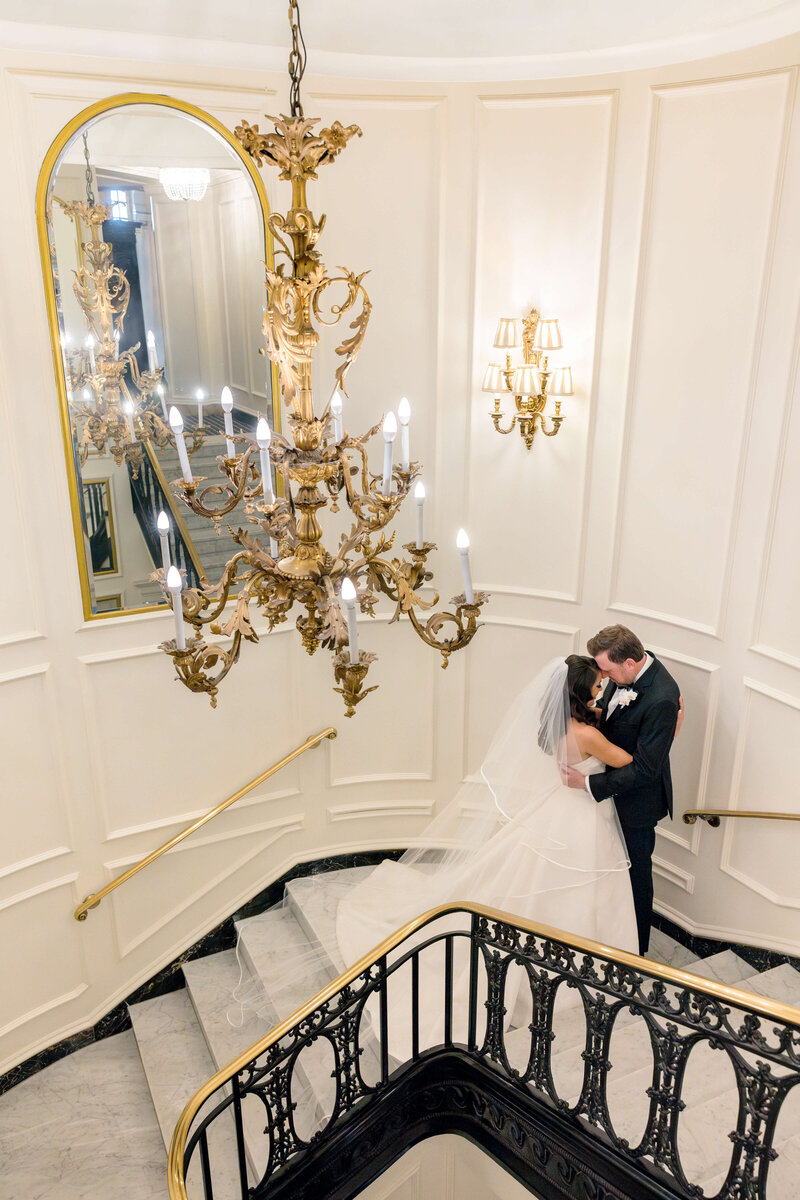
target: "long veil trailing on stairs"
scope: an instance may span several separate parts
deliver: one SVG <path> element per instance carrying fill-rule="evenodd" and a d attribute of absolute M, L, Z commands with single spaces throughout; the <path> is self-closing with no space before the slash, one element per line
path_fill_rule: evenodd
<path fill-rule="evenodd" d="M 280 955 L 280 980 L 270 1002 L 277 1020 L 289 1015 L 299 1003 L 405 923 L 436 905 L 457 900 L 476 902 L 587 936 L 613 946 L 635 950 L 636 934 L 624 846 L 612 801 L 597 805 L 588 794 L 562 786 L 559 765 L 581 758 L 572 736 L 564 659 L 555 659 L 543 669 L 514 702 L 495 735 L 477 778 L 465 783 L 399 861 L 385 860 L 344 887 L 334 899 L 326 894 L 328 936 L 301 943 L 280 926 L 281 908 L 274 912 L 275 945 L 286 939 Z M 421 955 L 421 1045 L 434 1045 L 442 1038 L 442 967 L 430 950 Z M 390 1052 L 398 1062 L 408 1057 L 411 1048 L 409 975 L 403 967 L 390 982 Z M 256 985 L 238 988 L 228 1018 L 238 1023 L 246 1010 L 262 1011 L 265 1001 Z M 468 952 L 465 944 L 457 946 L 454 994 L 464 996 Z M 515 977 L 506 990 L 509 1027 L 515 1023 L 514 1001 L 520 978 Z M 467 1016 L 456 1008 L 456 1032 Z M 248 975 L 240 958 L 242 977 Z"/>

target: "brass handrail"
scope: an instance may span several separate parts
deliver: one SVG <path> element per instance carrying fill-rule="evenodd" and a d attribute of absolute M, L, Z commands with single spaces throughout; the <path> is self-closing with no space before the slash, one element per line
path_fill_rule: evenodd
<path fill-rule="evenodd" d="M 721 810 L 687 810 L 683 815 L 683 823 L 694 825 L 698 818 L 705 821 L 712 827 L 719 827 L 721 817 L 756 819 L 800 821 L 800 814 L 766 811 L 753 811 L 725 809 Z"/>
<path fill-rule="evenodd" d="M 570 947 L 632 968 L 649 976 L 690 989 L 700 990 L 725 1004 L 794 1025 L 800 1025 L 800 1009 L 673 967 L 571 933 L 481 905 L 455 901 L 436 907 L 408 922 L 329 983 L 261 1039 L 220 1070 L 196 1092 L 186 1105 L 175 1127 L 168 1154 L 168 1191 L 170 1200 L 188 1200 L 184 1177 L 184 1154 L 189 1131 L 198 1112 L 209 1097 L 255 1060 L 261 1059 L 270 1048 L 280 1042 L 292 1029 L 339 993 L 363 972 L 374 966 L 413 933 L 441 917 L 455 912 L 481 916 L 557 942 L 565 940 Z"/>
<path fill-rule="evenodd" d="M 103 898 L 182 841 L 191 834 L 202 827 L 245 795 L 296 758 L 320 744 L 323 740 L 336 738 L 337 730 L 333 727 L 329 727 L 310 737 L 303 743 L 221 803 L 188 826 L 97 892 L 87 896 L 75 910 L 73 914 L 75 921 L 85 921 L 90 910 L 97 907 Z"/>

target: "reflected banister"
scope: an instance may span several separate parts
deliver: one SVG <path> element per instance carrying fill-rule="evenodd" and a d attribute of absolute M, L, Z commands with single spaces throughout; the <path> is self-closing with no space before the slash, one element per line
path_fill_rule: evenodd
<path fill-rule="evenodd" d="M 698 819 L 705 821 L 712 827 L 719 827 L 721 818 L 725 817 L 736 818 L 777 820 L 800 821 L 800 814 L 768 811 L 757 811 L 726 809 L 711 810 L 687 810 L 683 815 L 684 824 L 694 825 Z"/>
<path fill-rule="evenodd" d="M 337 735 L 335 727 L 329 727 L 309 738 L 243 787 L 192 823 L 97 892 L 88 895 L 74 911 L 73 916 L 76 921 L 85 921 L 89 911 L 97 907 L 106 896 L 185 839 L 192 833 L 201 828 L 263 782 L 299 756 L 318 745 L 325 739 L 333 740 Z"/>

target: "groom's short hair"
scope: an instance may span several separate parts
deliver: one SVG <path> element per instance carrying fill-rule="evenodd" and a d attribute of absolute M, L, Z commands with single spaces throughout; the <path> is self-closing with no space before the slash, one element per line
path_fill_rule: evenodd
<path fill-rule="evenodd" d="M 638 662 L 645 656 L 645 650 L 641 641 L 631 630 L 620 624 L 603 628 L 587 642 L 587 648 L 590 655 L 594 657 L 601 653 L 606 653 L 611 661 L 615 663 L 622 663 L 629 659 Z"/>

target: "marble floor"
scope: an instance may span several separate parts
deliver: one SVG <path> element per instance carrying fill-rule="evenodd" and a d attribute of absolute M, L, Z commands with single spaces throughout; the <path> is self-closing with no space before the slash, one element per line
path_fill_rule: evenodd
<path fill-rule="evenodd" d="M 133 1032 L 127 1031 L 81 1049 L 17 1085 L 2 1098 L 2 1117 L 0 1121 L 0 1195 L 3 1200 L 166 1200 L 166 1152 Z"/>

